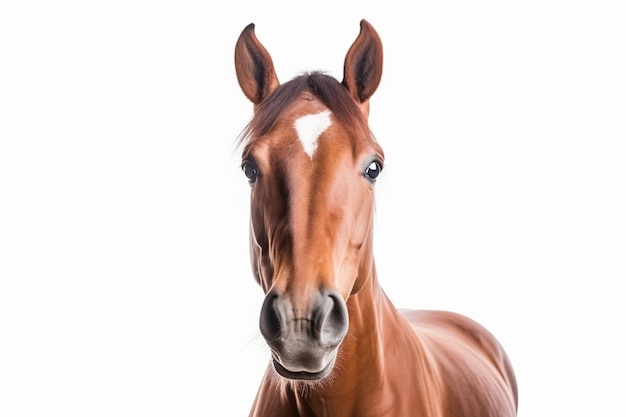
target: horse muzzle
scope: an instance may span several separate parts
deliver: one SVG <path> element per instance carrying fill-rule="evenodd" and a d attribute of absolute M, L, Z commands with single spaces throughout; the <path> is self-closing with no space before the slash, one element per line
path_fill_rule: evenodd
<path fill-rule="evenodd" d="M 348 330 L 348 314 L 347 307 L 342 297 L 336 290 L 322 289 L 315 293 L 304 309 L 294 307 L 294 302 L 288 293 L 280 294 L 274 291 L 268 293 L 262 306 L 260 320 L 260 330 L 271 349 L 274 368 L 279 375 L 287 379 L 309 381 L 324 378 L 333 370 L 338 348 Z"/>

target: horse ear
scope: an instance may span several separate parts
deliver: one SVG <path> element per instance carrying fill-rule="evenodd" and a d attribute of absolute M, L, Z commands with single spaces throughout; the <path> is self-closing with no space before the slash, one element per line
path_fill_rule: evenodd
<path fill-rule="evenodd" d="M 344 77 L 342 84 L 347 88 L 354 99 L 360 104 L 362 104 L 367 108 L 368 101 L 379 85 L 382 75 L 383 54 L 382 43 L 378 34 L 370 23 L 365 20 L 361 20 L 360 25 L 360 32 L 357 38 L 352 45 L 346 55 L 344 65 Z"/>
<path fill-rule="evenodd" d="M 265 47 L 258 40 L 254 32 L 255 25 L 251 23 L 241 33 L 236 44 L 235 51 L 235 64 L 236 72 L 239 84 L 245 95 L 256 106 L 272 92 L 279 84 L 274 68 L 272 59 Z"/>

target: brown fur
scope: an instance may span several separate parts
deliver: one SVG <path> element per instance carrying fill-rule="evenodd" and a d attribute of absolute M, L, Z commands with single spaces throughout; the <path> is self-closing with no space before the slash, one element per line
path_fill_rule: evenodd
<path fill-rule="evenodd" d="M 369 23 L 362 21 L 360 34 L 346 56 L 343 83 L 319 72 L 304 75 L 279 86 L 269 55 L 255 37 L 250 25 L 244 30 L 237 44 L 235 62 L 242 90 L 255 106 L 255 115 L 244 133 L 243 162 L 253 166 L 258 174 L 251 185 L 251 257 L 254 276 L 268 295 L 289 299 L 290 313 L 305 325 L 315 296 L 329 289 L 341 295 L 340 303 L 346 303 L 349 329 L 336 349 L 336 360 L 329 374 L 315 381 L 291 380 L 278 375 L 272 365 L 267 368 L 249 416 L 409 417 L 511 417 L 517 414 L 517 386 L 511 365 L 502 347 L 486 329 L 463 315 L 442 311 L 398 311 L 379 286 L 372 250 L 374 184 L 363 176 L 363 170 L 373 161 L 384 164 L 383 152 L 367 127 L 368 102 L 378 85 L 382 71 L 382 48 L 379 37 Z M 303 152 L 293 126 L 296 118 L 326 110 L 331 112 L 332 124 L 319 138 L 317 151 L 311 157 Z"/>

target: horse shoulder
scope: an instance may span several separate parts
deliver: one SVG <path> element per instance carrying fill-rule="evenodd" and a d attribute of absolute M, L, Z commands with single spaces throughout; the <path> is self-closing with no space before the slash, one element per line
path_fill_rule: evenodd
<path fill-rule="evenodd" d="M 402 315 L 408 320 L 436 370 L 446 393 L 444 402 L 448 411 L 445 415 L 458 416 L 487 416 L 487 410 L 496 410 L 495 416 L 515 416 L 517 407 L 517 385 L 510 361 L 497 339 L 484 327 L 470 318 L 453 312 L 432 310 L 401 310 Z"/>

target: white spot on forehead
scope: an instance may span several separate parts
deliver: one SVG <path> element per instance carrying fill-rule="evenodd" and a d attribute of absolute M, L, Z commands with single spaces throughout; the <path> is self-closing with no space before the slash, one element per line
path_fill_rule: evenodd
<path fill-rule="evenodd" d="M 294 125 L 305 152 L 312 158 L 314 153 L 317 148 L 317 144 L 319 137 L 331 124 L 330 116 L 331 112 L 326 110 L 319 113 L 302 116 L 296 120 Z"/>

